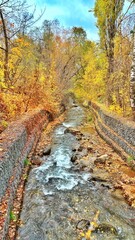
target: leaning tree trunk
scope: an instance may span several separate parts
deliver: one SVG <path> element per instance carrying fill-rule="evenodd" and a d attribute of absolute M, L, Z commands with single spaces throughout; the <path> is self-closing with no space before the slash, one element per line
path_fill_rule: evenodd
<path fill-rule="evenodd" d="M 130 84 L 130 99 L 133 116 L 134 121 L 135 119 L 135 28 L 134 26 L 133 35 L 133 57 L 131 69 L 131 73 Z"/>
<path fill-rule="evenodd" d="M 0 9 L 0 16 L 2 24 L 4 37 L 5 44 L 5 48 L 2 49 L 5 51 L 4 68 L 4 79 L 7 84 L 8 80 L 8 57 L 9 53 L 8 40 L 7 31 L 5 21 L 3 15 L 2 9 Z"/>

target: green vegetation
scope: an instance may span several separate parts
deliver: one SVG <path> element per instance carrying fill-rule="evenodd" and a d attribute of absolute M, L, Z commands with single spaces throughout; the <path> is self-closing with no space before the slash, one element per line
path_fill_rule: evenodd
<path fill-rule="evenodd" d="M 131 154 L 127 159 L 128 164 L 129 163 L 134 160 L 135 160 L 135 156 L 131 156 Z"/>
<path fill-rule="evenodd" d="M 10 221 L 16 221 L 17 219 L 17 218 L 13 211 L 10 211 Z"/>
<path fill-rule="evenodd" d="M 25 167 L 31 165 L 31 163 L 29 159 L 27 157 L 24 161 L 24 165 Z"/>

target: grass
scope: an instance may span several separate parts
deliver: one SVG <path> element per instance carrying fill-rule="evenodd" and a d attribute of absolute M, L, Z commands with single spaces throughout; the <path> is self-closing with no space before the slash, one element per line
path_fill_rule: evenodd
<path fill-rule="evenodd" d="M 127 162 L 129 163 L 135 160 L 135 156 L 130 155 L 129 157 L 128 155 Z"/>
<path fill-rule="evenodd" d="M 10 221 L 16 221 L 17 219 L 17 218 L 13 211 L 10 211 Z"/>
<path fill-rule="evenodd" d="M 27 157 L 24 161 L 24 165 L 25 167 L 31 165 L 31 163 Z"/>

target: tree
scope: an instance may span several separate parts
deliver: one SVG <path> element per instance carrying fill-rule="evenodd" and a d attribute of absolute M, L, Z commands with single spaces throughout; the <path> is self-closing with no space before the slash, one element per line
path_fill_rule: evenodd
<path fill-rule="evenodd" d="M 72 30 L 73 40 L 74 38 L 75 42 L 77 42 L 81 44 L 82 44 L 86 41 L 87 35 L 85 30 L 81 27 L 73 27 Z"/>
<path fill-rule="evenodd" d="M 28 6 L 26 1 L 24 0 L 3 0 L 0 4 L 0 22 L 1 26 L 0 31 L 1 29 L 0 34 L 2 41 L 4 40 L 4 45 L 3 42 L 0 48 L 4 53 L 5 57 L 4 58 L 4 79 L 5 83 L 9 86 L 11 81 L 10 77 L 9 68 L 9 55 L 12 43 L 12 42 L 17 34 L 20 34 L 25 35 L 25 34 L 30 26 L 31 27 L 34 23 L 40 19 L 43 13 L 42 11 L 41 15 L 35 20 L 34 19 L 34 14 L 35 10 L 34 9 L 33 13 L 29 13 L 28 10 L 29 6 Z"/>
<path fill-rule="evenodd" d="M 80 98 L 81 99 L 89 101 L 94 100 L 98 101 L 103 102 L 104 97 L 105 93 L 105 82 L 104 80 L 106 76 L 107 68 L 107 62 L 105 54 L 101 51 L 98 45 L 93 42 L 89 42 L 88 44 L 87 42 L 87 50 L 83 52 L 82 65 L 83 70 L 81 75 L 76 79 L 75 78 L 74 86 L 74 90 L 76 94 L 76 96 Z"/>
<path fill-rule="evenodd" d="M 108 59 L 108 70 L 107 83 L 106 81 L 107 87 L 107 100 L 110 105 L 111 102 L 111 90 L 109 80 L 110 75 L 113 73 L 114 67 L 114 40 L 118 29 L 117 28 L 120 16 L 121 13 L 124 5 L 124 0 L 106 0 L 108 1 L 100 0 L 96 0 L 94 11 L 95 15 L 97 18 L 97 26 L 99 30 L 100 39 L 100 43 L 102 48 L 105 52 Z"/>
<path fill-rule="evenodd" d="M 6 24 L 3 13 L 3 11 L 4 10 L 0 9 L 0 15 L 3 32 L 4 38 L 5 47 L 3 48 L 2 46 L 1 49 L 4 50 L 4 56 L 5 54 L 4 61 L 4 76 L 5 82 L 8 82 L 8 59 L 9 51 L 8 38 Z"/>
<path fill-rule="evenodd" d="M 134 25 L 134 29 L 132 33 L 133 33 L 133 58 L 131 70 L 130 86 L 130 96 L 131 106 L 133 113 L 133 117 L 135 121 L 135 27 Z"/>

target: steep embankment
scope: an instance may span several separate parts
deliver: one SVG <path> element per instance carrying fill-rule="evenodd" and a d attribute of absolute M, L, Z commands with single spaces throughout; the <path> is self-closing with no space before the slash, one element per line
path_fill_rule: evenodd
<path fill-rule="evenodd" d="M 26 114 L 19 120 L 13 123 L 1 134 L 0 139 L 0 184 L 1 182 L 0 192 L 0 239 L 5 239 L 5 236 L 8 229 L 8 225 L 10 218 L 10 212 L 18 184 L 24 167 L 25 161 L 28 155 L 32 149 L 34 149 L 39 138 L 44 125 L 48 123 L 49 119 L 49 114 L 44 110 L 39 109 L 32 112 Z"/>
<path fill-rule="evenodd" d="M 91 108 L 94 114 L 95 118 L 95 123 L 96 129 L 98 132 L 105 140 L 106 141 L 114 147 L 116 151 L 120 153 L 124 158 L 128 158 L 129 154 L 131 156 L 135 156 L 135 122 L 131 121 L 127 121 L 127 120 L 121 117 L 116 116 L 116 115 L 111 113 L 104 110 L 103 110 L 101 106 L 95 103 L 91 103 Z"/>

